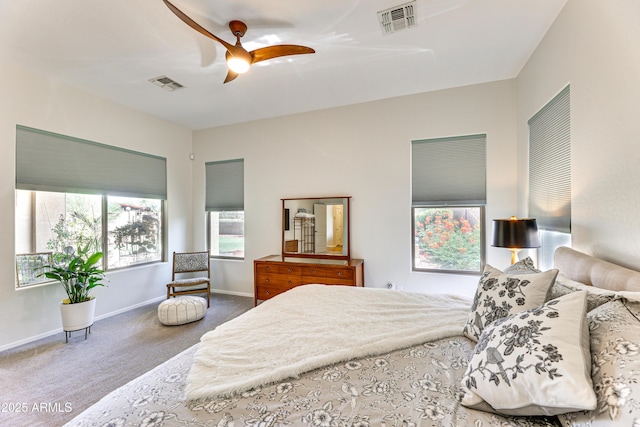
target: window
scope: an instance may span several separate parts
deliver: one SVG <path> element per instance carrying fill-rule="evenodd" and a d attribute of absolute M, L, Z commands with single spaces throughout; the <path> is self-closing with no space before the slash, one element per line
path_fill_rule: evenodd
<path fill-rule="evenodd" d="M 208 240 L 209 252 L 212 257 L 244 259 L 244 159 L 236 159 L 227 161 L 211 162 L 205 164 L 206 178 L 206 209 L 208 213 Z"/>
<path fill-rule="evenodd" d="M 162 260 L 162 201 L 154 199 L 128 198 L 122 197 L 107 197 L 108 215 L 108 230 L 107 259 L 109 268 L 117 268 L 130 266 L 138 264 Z"/>
<path fill-rule="evenodd" d="M 28 265 L 33 263 L 38 255 L 42 258 L 43 254 L 50 253 L 49 259 L 55 254 L 76 255 L 80 253 L 104 252 L 107 270 L 162 260 L 162 202 L 157 200 L 65 193 L 42 192 L 23 190 L 16 190 L 16 216 L 17 220 L 16 245 L 18 277 L 18 284 L 22 287 L 47 280 L 38 280 L 36 271 L 29 271 Z M 107 227 L 103 228 L 103 203 L 107 206 Z"/>
<path fill-rule="evenodd" d="M 102 220 L 101 197 L 95 195 L 73 194 L 16 190 L 16 243 L 17 283 L 20 288 L 49 281 L 49 279 L 38 277 L 37 268 L 51 263 L 54 254 L 70 256 L 84 249 L 91 252 L 100 251 L 102 247 Z"/>
<path fill-rule="evenodd" d="M 480 271 L 482 267 L 481 232 L 481 226 L 484 216 L 482 207 L 455 207 L 421 208 L 413 207 L 413 216 L 415 243 L 414 252 L 414 270 Z"/>
<path fill-rule="evenodd" d="M 486 135 L 472 135 L 457 137 L 412 141 L 412 262 L 413 270 L 480 274 L 484 265 L 484 208 L 486 197 Z"/>
<path fill-rule="evenodd" d="M 17 287 L 35 285 L 43 280 L 33 277 L 31 266 L 49 260 L 81 253 L 104 252 L 103 270 L 115 269 L 164 259 L 163 234 L 163 210 L 166 197 L 166 159 L 136 152 L 24 127 L 16 126 L 16 247 Z"/>
<path fill-rule="evenodd" d="M 535 115 L 529 121 L 529 216 L 536 219 L 540 231 L 541 247 L 538 252 L 538 263 L 540 268 L 547 269 L 553 267 L 553 255 L 558 246 L 571 246 L 571 149 L 570 126 L 570 87 L 567 86 Z"/>
<path fill-rule="evenodd" d="M 217 257 L 229 257 L 244 258 L 244 211 L 226 211 L 218 212 L 209 212 L 209 241 L 210 255 Z"/>

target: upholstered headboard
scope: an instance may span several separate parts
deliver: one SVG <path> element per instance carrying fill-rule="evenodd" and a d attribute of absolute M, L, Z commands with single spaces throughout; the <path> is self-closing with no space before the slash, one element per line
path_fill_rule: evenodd
<path fill-rule="evenodd" d="M 567 247 L 561 247 L 556 250 L 554 257 L 554 263 L 556 268 L 565 276 L 575 281 L 601 288 L 616 291 L 640 291 L 640 272 L 633 270 L 602 260 Z"/>

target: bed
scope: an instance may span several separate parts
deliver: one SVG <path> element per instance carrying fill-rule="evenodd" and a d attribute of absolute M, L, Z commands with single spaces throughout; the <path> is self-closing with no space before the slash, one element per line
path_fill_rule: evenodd
<path fill-rule="evenodd" d="M 613 424 L 640 427 L 640 273 L 589 256 L 565 247 L 555 253 L 555 269 L 541 273 L 527 258 L 502 271 L 487 265 L 473 299 L 444 295 L 429 295 L 378 289 L 310 285 L 296 288 L 268 301 L 204 335 L 201 342 L 113 392 L 70 421 L 67 426 L 453 426 L 608 426 Z"/>

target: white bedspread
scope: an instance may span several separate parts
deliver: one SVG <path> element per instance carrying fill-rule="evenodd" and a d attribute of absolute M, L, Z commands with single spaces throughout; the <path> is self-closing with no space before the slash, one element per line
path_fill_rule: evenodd
<path fill-rule="evenodd" d="M 429 341 L 461 334 L 471 305 L 471 299 L 452 295 L 412 293 L 380 289 L 317 285 L 307 285 L 298 287 L 265 302 L 257 307 L 203 335 L 187 380 L 186 393 L 187 400 L 230 395 L 298 375 L 304 372 L 329 364 L 361 357 L 380 354 Z"/>

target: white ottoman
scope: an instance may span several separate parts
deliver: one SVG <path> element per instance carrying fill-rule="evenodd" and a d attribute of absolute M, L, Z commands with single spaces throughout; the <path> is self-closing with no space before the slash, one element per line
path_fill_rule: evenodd
<path fill-rule="evenodd" d="M 180 325 L 196 321 L 202 319 L 205 315 L 207 308 L 207 302 L 204 298 L 196 296 L 181 296 L 163 301 L 158 307 L 158 316 L 161 323 L 165 325 Z"/>

